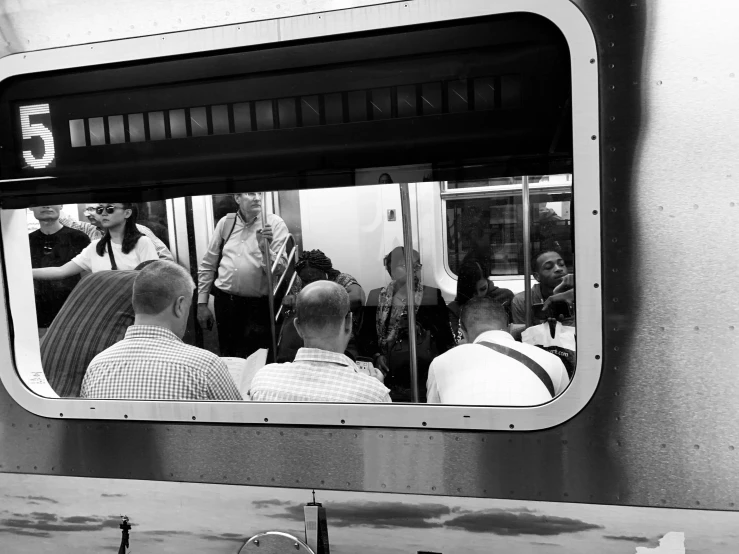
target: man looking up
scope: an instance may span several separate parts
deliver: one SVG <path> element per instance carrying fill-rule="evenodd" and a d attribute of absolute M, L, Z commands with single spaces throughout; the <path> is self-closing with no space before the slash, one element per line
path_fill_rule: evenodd
<path fill-rule="evenodd" d="M 198 274 L 199 285 L 197 318 L 201 327 L 211 329 L 213 324 L 213 315 L 208 307 L 209 293 L 214 296 L 215 319 L 217 326 L 220 356 L 247 357 L 260 348 L 271 349 L 271 329 L 267 275 L 266 249 L 270 249 L 270 261 L 274 264 L 280 250 L 287 239 L 289 232 L 283 220 L 275 214 L 267 214 L 267 221 L 262 221 L 262 192 L 251 192 L 233 195 L 238 207 L 237 213 L 225 215 L 217 224 L 206 253 L 200 264 Z M 284 251 L 278 262 L 277 272 L 282 272 L 287 264 Z"/>
<path fill-rule="evenodd" d="M 566 265 L 560 254 L 554 251 L 543 251 L 532 257 L 532 275 L 539 282 L 531 287 L 531 299 L 532 305 L 544 303 L 553 293 L 556 288 L 568 274 Z M 526 324 L 525 292 L 520 292 L 513 298 L 511 306 L 513 324 Z M 536 325 L 545 322 L 546 318 L 536 317 L 532 308 L 532 324 Z"/>
<path fill-rule="evenodd" d="M 90 242 L 89 238 L 83 233 L 63 226 L 59 221 L 62 205 L 49 205 L 30 208 L 38 221 L 41 228 L 29 234 L 32 268 L 60 267 L 69 262 L 83 250 Z M 37 317 L 40 333 L 49 326 L 80 279 L 79 274 L 67 278 L 55 281 L 42 281 L 34 280 L 34 287 Z"/>
<path fill-rule="evenodd" d="M 299 349 L 293 363 L 269 364 L 258 371 L 252 381 L 250 393 L 252 400 L 275 402 L 352 402 L 371 403 L 390 402 L 389 391 L 380 381 L 381 375 L 378 371 L 373 377 L 361 372 L 356 364 L 344 354 L 352 332 L 352 319 L 349 296 L 346 290 L 338 284 L 328 281 L 317 281 L 304 287 L 297 297 L 295 326 L 305 346 Z"/>
<path fill-rule="evenodd" d="M 488 297 L 477 297 L 469 300 L 462 308 L 460 325 L 466 344 L 462 344 L 435 358 L 430 367 L 427 385 L 427 403 L 475 405 L 526 406 L 537 405 L 548 401 L 563 391 L 569 382 L 568 375 L 562 362 L 558 357 L 535 346 L 516 342 L 507 331 L 507 314 L 501 305 Z"/>
<path fill-rule="evenodd" d="M 134 281 L 133 294 L 134 323 L 126 332 L 124 339 L 103 351 L 91 361 L 82 384 L 81 397 L 114 399 L 193 400 L 243 400 L 224 362 L 211 352 L 183 343 L 181 339 L 185 331 L 195 285 L 187 271 L 173 262 L 155 261 L 140 270 Z"/>

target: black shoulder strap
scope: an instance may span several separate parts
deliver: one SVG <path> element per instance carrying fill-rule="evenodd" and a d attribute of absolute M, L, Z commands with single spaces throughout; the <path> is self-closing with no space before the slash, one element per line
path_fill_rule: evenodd
<path fill-rule="evenodd" d="M 117 267 L 112 249 L 112 242 L 110 239 L 107 244 L 108 248 L 109 257 L 111 265 L 111 270 L 117 270 Z"/>
<path fill-rule="evenodd" d="M 223 255 L 223 249 L 226 243 L 230 238 L 234 231 L 236 225 L 236 221 L 237 213 L 227 214 L 226 218 L 227 222 L 224 222 L 224 227 L 226 226 L 229 219 L 233 222 L 227 236 L 224 239 L 222 234 L 222 239 L 219 252 L 219 256 L 216 265 L 216 276 L 217 276 L 220 265 Z"/>
<path fill-rule="evenodd" d="M 539 364 L 527 356 L 516 350 L 496 343 L 484 342 L 483 341 L 475 344 L 483 345 L 491 349 L 507 356 L 521 363 L 530 369 L 543 383 L 553 398 L 555 397 L 554 387 L 550 376 Z"/>

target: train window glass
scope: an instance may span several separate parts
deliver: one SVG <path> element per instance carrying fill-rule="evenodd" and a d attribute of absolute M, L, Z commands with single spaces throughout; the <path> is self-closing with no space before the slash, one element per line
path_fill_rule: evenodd
<path fill-rule="evenodd" d="M 207 112 L 205 107 L 196 107 L 190 109 L 190 116 L 191 136 L 203 136 L 208 135 L 208 129 Z"/>
<path fill-rule="evenodd" d="M 185 109 L 169 110 L 169 118 L 171 133 L 171 138 L 183 138 L 187 137 L 187 131 L 185 115 Z"/>
<path fill-rule="evenodd" d="M 147 113 L 150 140 L 163 140 L 166 138 L 165 131 L 165 126 L 164 113 L 161 111 Z"/>
<path fill-rule="evenodd" d="M 417 115 L 417 93 L 416 86 L 399 86 L 397 89 L 397 95 L 398 117 L 412 117 Z"/>
<path fill-rule="evenodd" d="M 352 91 L 347 94 L 348 100 L 348 104 L 349 122 L 355 122 L 366 121 L 368 117 L 367 100 L 367 95 L 365 91 Z"/>
<path fill-rule="evenodd" d="M 264 101 L 260 101 L 254 102 L 255 110 L 256 124 L 257 130 L 261 131 L 274 129 L 273 100 L 266 100 Z"/>
<path fill-rule="evenodd" d="M 467 81 L 456 81 L 447 83 L 447 93 L 449 105 L 449 112 L 459 112 L 468 111 L 470 108 L 468 97 L 468 85 Z"/>
<path fill-rule="evenodd" d="M 295 128 L 297 125 L 296 103 L 294 98 L 285 98 L 278 100 L 279 125 L 281 129 Z"/>
<path fill-rule="evenodd" d="M 219 43 L 220 34 L 202 30 L 208 41 L 199 50 L 171 41 L 172 58 L 145 60 L 104 44 L 88 54 L 98 62 L 85 69 L 50 59 L 39 66 L 39 83 L 59 79 L 49 102 L 64 133 L 77 129 L 76 150 L 69 156 L 70 137 L 61 135 L 57 166 L 44 165 L 50 152 L 17 152 L 30 166 L 15 161 L 9 174 L 54 176 L 55 196 L 77 202 L 88 189 L 91 203 L 78 205 L 78 219 L 94 214 L 109 224 L 132 207 L 108 201 L 92 181 L 110 168 L 109 190 L 125 190 L 130 201 L 140 193 L 138 215 L 146 240 L 172 246 L 171 256 L 194 277 L 208 250 L 230 239 L 220 234 L 244 199 L 210 197 L 213 191 L 244 190 L 268 212 L 298 211 L 286 220 L 295 242 L 274 257 L 325 248 L 337 268 L 355 278 L 365 291 L 361 322 L 375 337 L 375 347 L 363 350 L 375 368 L 391 364 L 388 383 L 399 387 L 399 375 L 440 353 L 441 335 L 457 339 L 447 307 L 455 301 L 460 270 L 469 254 L 482 274 L 488 262 L 505 287 L 517 295 L 523 271 L 538 280 L 526 261 L 535 248 L 551 249 L 567 271 L 574 271 L 573 239 L 574 195 L 567 187 L 550 187 L 534 172 L 563 173 L 578 170 L 578 246 L 589 254 L 578 266 L 578 299 L 586 315 L 581 350 L 587 372 L 568 399 L 589 399 L 597 383 L 600 356 L 599 213 L 597 111 L 597 53 L 587 22 L 576 8 L 546 9 L 545 14 L 519 13 L 482 17 L 463 3 L 449 3 L 441 20 L 421 5 L 420 25 L 386 32 L 381 24 L 398 6 L 382 6 L 369 13 L 370 27 L 360 17 L 346 20 L 358 33 L 326 38 L 326 23 L 284 27 L 286 40 L 274 45 Z M 59 417 L 92 417 L 339 425 L 338 413 L 351 425 L 510 429 L 525 430 L 561 423 L 578 411 L 583 403 L 559 401 L 527 410 L 473 406 L 364 408 L 360 406 L 293 405 L 174 402 L 162 393 L 153 401 L 59 400 Z M 38 335 L 26 324 L 35 312 L 33 284 L 32 259 L 20 221 L 32 195 L 3 189 L 2 224 L 5 286 L 9 318 L 0 318 L 0 337 L 7 335 L 18 373 L 34 392 L 61 365 L 43 363 L 39 351 L 26 348 Z M 222 348 L 219 322 L 229 321 L 209 294 L 215 325 L 207 326 L 195 301 L 182 339 L 245 369 L 245 357 Z M 255 314 L 276 326 L 289 308 L 277 294 L 274 302 L 243 303 L 235 312 Z M 140 84 L 110 92 L 113 107 L 97 85 L 122 70 L 134 73 Z M 237 303 L 229 288 L 239 267 L 213 271 L 218 297 Z M 396 166 L 372 173 L 366 168 L 406 162 L 427 165 L 421 177 L 408 178 Z M 163 141 L 129 148 L 107 146 L 119 139 L 113 109 L 123 116 L 125 141 Z M 199 111 L 208 134 L 270 131 L 269 136 L 195 137 Z M 418 306 L 439 316 L 434 324 L 419 312 L 415 328 L 403 308 L 418 294 Z M 28 81 L 0 90 L 12 102 L 27 100 Z M 277 286 L 288 287 L 293 260 L 269 274 Z M 241 74 L 234 61 L 259 61 L 258 71 Z M 306 282 L 327 274 L 320 262 L 304 275 Z M 293 123 L 296 127 L 333 125 L 337 127 L 280 133 Z M 92 260 L 115 263 L 113 246 Z M 496 259 L 498 243 L 515 254 L 509 259 Z M 231 344 L 238 348 L 255 337 L 238 334 Z M 163 211 L 143 201 L 168 197 Z M 69 175 L 85 175 L 85 183 L 70 187 Z M 51 211 L 35 205 L 32 216 L 51 217 Z M 69 126 L 63 115 L 68 112 L 83 122 Z M 396 296 L 404 273 L 407 297 Z M 200 55 L 210 47 L 215 61 L 212 65 Z M 130 270 L 123 254 L 117 277 Z M 143 123 L 140 134 L 131 125 L 139 113 Z M 497 178 L 517 173 L 524 176 L 503 183 Z M 289 56 L 289 48 L 304 49 L 305 56 Z M 479 246 L 481 230 L 491 244 L 489 248 Z M 52 342 L 48 331 L 39 344 L 45 348 Z M 90 294 L 110 307 L 111 297 Z M 410 359 L 411 336 L 416 344 L 416 359 Z M 183 191 L 210 196 L 174 197 Z M 316 108 L 308 118 L 304 98 Z M 40 250 L 55 249 L 47 237 Z M 95 280 L 95 272 L 72 289 Z M 247 220 L 236 233 L 249 234 Z M 349 49 L 331 48 L 333 39 Z M 133 39 L 142 49 L 150 43 Z M 46 61 L 42 52 L 30 57 Z M 58 350 L 77 351 L 67 344 Z M 327 12 L 326 21 L 339 17 Z M 294 66 L 280 66 L 288 58 Z"/>
<path fill-rule="evenodd" d="M 455 190 L 455 195 L 446 197 L 446 247 L 449 270 L 456 276 L 466 259 L 482 258 L 489 277 L 520 276 L 524 275 L 525 255 L 523 248 L 523 189 L 521 177 L 467 182 L 448 182 L 448 190 Z M 573 228 L 571 218 L 571 175 L 529 176 L 530 232 L 530 254 L 546 250 L 553 250 L 559 252 L 570 272 L 574 271 Z M 487 195 L 474 190 L 489 186 Z M 464 188 L 473 190 L 471 197 L 464 195 Z"/>
<path fill-rule="evenodd" d="M 228 107 L 225 105 L 216 105 L 211 108 L 212 117 L 213 133 L 217 135 L 220 134 L 229 134 L 229 126 Z"/>
<path fill-rule="evenodd" d="M 321 107 L 320 101 L 318 96 L 300 97 L 300 107 L 302 119 L 302 126 L 312 126 L 319 125 L 321 121 L 320 113 Z"/>
<path fill-rule="evenodd" d="M 519 75 L 503 75 L 500 80 L 501 84 L 501 107 L 510 109 L 520 107 L 521 101 L 521 83 Z"/>
<path fill-rule="evenodd" d="M 125 134 L 123 116 L 108 116 L 108 122 L 110 138 L 110 144 L 119 144 L 125 142 Z"/>
<path fill-rule="evenodd" d="M 340 93 L 332 93 L 324 95 L 325 101 L 325 115 L 327 124 L 340 124 L 344 122 L 344 116 L 343 95 Z"/>
<path fill-rule="evenodd" d="M 144 118 L 144 114 L 141 113 L 127 114 L 130 140 L 132 142 L 142 142 L 146 140 L 145 133 Z"/>
<path fill-rule="evenodd" d="M 496 78 L 476 78 L 474 81 L 474 109 L 480 111 L 494 109 L 496 106 Z"/>
<path fill-rule="evenodd" d="M 70 120 L 69 124 L 70 128 L 70 135 L 71 143 L 72 147 L 81 147 L 86 146 L 85 129 L 85 121 L 82 119 L 77 119 L 73 120 Z"/>
<path fill-rule="evenodd" d="M 104 118 L 100 117 L 90 118 L 89 121 L 90 143 L 94 146 L 97 145 L 103 145 L 106 143 L 105 136 L 105 131 Z"/>
<path fill-rule="evenodd" d="M 422 85 L 421 104 L 422 102 L 422 111 L 424 115 L 434 115 L 442 112 L 442 100 L 441 83 L 436 82 L 434 83 L 429 83 Z"/>
<path fill-rule="evenodd" d="M 251 132 L 252 128 L 252 103 L 248 102 L 236 103 L 233 107 L 234 121 L 235 133 Z"/>
<path fill-rule="evenodd" d="M 372 108 L 372 120 L 388 119 L 392 116 L 391 105 L 391 91 L 388 87 L 381 89 L 374 89 L 370 91 L 371 97 L 370 103 Z"/>

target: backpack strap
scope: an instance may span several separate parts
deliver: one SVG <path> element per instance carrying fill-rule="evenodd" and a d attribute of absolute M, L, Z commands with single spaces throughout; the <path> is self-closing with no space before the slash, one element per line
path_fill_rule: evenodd
<path fill-rule="evenodd" d="M 237 213 L 230 213 L 225 216 L 226 220 L 223 227 L 221 231 L 221 238 L 222 238 L 219 251 L 219 256 L 217 262 L 215 266 L 216 267 L 215 272 L 217 276 L 220 265 L 223 255 L 223 249 L 226 243 L 230 238 L 234 231 L 236 223 Z M 228 234 L 224 236 L 224 232 L 227 226 L 229 221 L 231 221 L 231 225 Z"/>
<path fill-rule="evenodd" d="M 111 265 L 111 270 L 117 270 L 117 266 L 112 249 L 112 242 L 113 241 L 109 240 L 107 245 L 108 249 L 109 257 Z"/>
<path fill-rule="evenodd" d="M 539 364 L 527 356 L 516 350 L 496 343 L 484 342 L 474 343 L 480 344 L 509 357 L 521 363 L 531 370 L 541 381 L 545 386 L 553 399 L 555 395 L 554 387 L 550 376 Z"/>

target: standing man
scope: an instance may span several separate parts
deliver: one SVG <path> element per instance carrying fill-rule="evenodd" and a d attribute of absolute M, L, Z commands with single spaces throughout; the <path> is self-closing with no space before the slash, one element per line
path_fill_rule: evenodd
<path fill-rule="evenodd" d="M 41 228 L 29 234 L 29 240 L 32 264 L 32 268 L 60 267 L 70 261 L 86 247 L 90 242 L 89 238 L 82 232 L 63 226 L 59 221 L 62 205 L 50 205 L 30 208 L 39 223 Z M 68 278 L 55 281 L 44 281 L 34 280 L 34 287 L 37 318 L 41 337 L 49 326 L 80 279 L 79 274 Z"/>
<path fill-rule="evenodd" d="M 270 248 L 270 259 L 273 265 L 290 232 L 281 218 L 273 214 L 267 214 L 267 221 L 262 221 L 262 192 L 253 192 L 233 195 L 239 208 L 237 214 L 228 214 L 219 221 L 215 229 L 207 251 L 200 265 L 198 274 L 199 284 L 197 317 L 201 327 L 211 329 L 213 324 L 213 315 L 208 307 L 209 294 L 213 295 L 221 356 L 247 357 L 260 348 L 271 349 L 271 328 L 267 274 L 266 250 Z M 277 273 L 283 272 L 287 262 L 284 251 L 278 262 Z"/>

